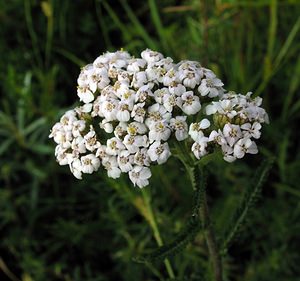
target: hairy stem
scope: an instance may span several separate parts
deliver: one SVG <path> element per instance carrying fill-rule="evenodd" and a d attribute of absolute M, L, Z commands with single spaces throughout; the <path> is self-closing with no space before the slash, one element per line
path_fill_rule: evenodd
<path fill-rule="evenodd" d="M 213 228 L 210 222 L 209 212 L 206 198 L 206 194 L 204 193 L 203 203 L 201 207 L 200 208 L 200 216 L 204 226 L 205 231 L 204 231 L 207 244 L 210 256 L 214 271 L 214 276 L 216 281 L 222 281 L 222 265 L 221 258 L 219 254 L 218 248 Z"/>
<path fill-rule="evenodd" d="M 215 236 L 214 230 L 211 223 L 210 219 L 206 193 L 206 179 L 205 174 L 204 167 L 199 165 L 195 167 L 190 167 L 188 172 L 191 178 L 192 184 L 194 189 L 200 189 L 201 202 L 199 208 L 199 214 L 204 232 L 205 238 L 208 248 L 209 254 L 213 269 L 214 279 L 216 281 L 223 281 L 222 274 L 222 262 Z"/>

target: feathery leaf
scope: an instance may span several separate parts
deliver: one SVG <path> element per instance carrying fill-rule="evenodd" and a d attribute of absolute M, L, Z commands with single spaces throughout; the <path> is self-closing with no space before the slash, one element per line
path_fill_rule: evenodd
<path fill-rule="evenodd" d="M 229 227 L 225 234 L 222 244 L 221 251 L 224 255 L 226 253 L 230 245 L 237 236 L 241 231 L 244 224 L 252 208 L 258 200 L 263 185 L 273 164 L 274 159 L 270 158 L 263 161 L 261 165 L 257 170 L 252 183 L 249 187 L 245 193 L 244 197 L 240 205 L 237 209 L 233 217 L 232 221 L 229 225 Z"/>
<path fill-rule="evenodd" d="M 195 237 L 199 231 L 201 227 L 200 220 L 199 222 L 198 216 L 191 216 L 186 225 L 172 242 L 160 247 L 148 254 L 140 257 L 136 257 L 134 260 L 141 263 L 146 263 L 150 262 L 151 263 L 157 261 L 161 261 L 166 258 L 171 257 L 181 252 L 186 246 L 189 242 L 193 241 Z"/>

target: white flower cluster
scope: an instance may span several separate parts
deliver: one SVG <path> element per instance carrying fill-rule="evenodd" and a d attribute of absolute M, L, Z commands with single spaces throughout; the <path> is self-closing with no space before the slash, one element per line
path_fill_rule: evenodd
<path fill-rule="evenodd" d="M 135 58 L 123 51 L 105 53 L 97 58 L 93 63 L 86 66 L 82 69 L 78 79 L 78 88 L 77 93 L 83 105 L 67 112 L 62 116 L 60 122 L 55 124 L 50 135 L 57 144 L 55 154 L 59 165 L 69 165 L 71 171 L 75 177 L 81 179 L 84 172 L 90 174 L 98 170 L 101 165 L 106 169 L 109 177 L 118 178 L 122 172 L 128 174 L 133 184 L 142 187 L 148 185 L 151 174 L 150 165 L 166 163 L 171 154 L 169 144 L 171 139 L 190 142 L 192 153 L 199 159 L 220 146 L 226 160 L 230 162 L 237 158 L 241 158 L 247 153 L 257 153 L 257 148 L 254 140 L 260 137 L 261 123 L 267 122 L 267 114 L 261 107 L 261 98 L 251 99 L 250 93 L 245 96 L 229 92 L 225 94 L 222 83 L 211 70 L 202 67 L 197 61 L 181 61 L 176 65 L 170 57 L 165 58 L 160 53 L 146 49 L 141 54 L 141 58 Z"/>

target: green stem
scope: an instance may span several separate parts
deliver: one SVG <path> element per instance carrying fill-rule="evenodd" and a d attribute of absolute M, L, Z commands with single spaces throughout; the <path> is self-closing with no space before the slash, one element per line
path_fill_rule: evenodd
<path fill-rule="evenodd" d="M 200 216 L 204 226 L 205 226 L 205 232 L 204 230 L 206 240 L 208 247 L 211 260 L 213 265 L 214 271 L 215 280 L 218 281 L 222 281 L 222 263 L 221 258 L 219 254 L 218 248 L 214 232 L 214 230 L 210 222 L 209 212 L 207 202 L 206 195 L 204 192 L 203 204 L 200 208 Z"/>
<path fill-rule="evenodd" d="M 156 241 L 158 246 L 163 246 L 163 241 L 161 237 L 157 223 L 155 217 L 151 204 L 149 196 L 149 193 L 144 189 L 142 189 L 142 193 L 144 201 L 145 202 L 148 214 L 148 217 L 149 223 L 152 229 L 154 237 Z M 174 272 L 171 265 L 170 261 L 166 258 L 164 261 L 165 266 L 167 271 L 170 278 L 173 279 L 175 278 Z"/>
<path fill-rule="evenodd" d="M 188 172 L 190 176 L 193 188 L 196 189 L 200 189 L 201 202 L 199 208 L 199 214 L 204 232 L 205 238 L 208 248 L 209 254 L 213 269 L 214 279 L 216 281 L 223 281 L 222 272 L 222 262 L 221 257 L 219 253 L 217 242 L 215 236 L 214 230 L 211 223 L 207 201 L 206 190 L 206 179 L 205 177 L 204 166 L 200 166 L 188 167 Z"/>

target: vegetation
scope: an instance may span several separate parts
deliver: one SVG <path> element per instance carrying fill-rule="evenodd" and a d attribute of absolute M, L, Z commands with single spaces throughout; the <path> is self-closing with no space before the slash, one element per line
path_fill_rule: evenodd
<path fill-rule="evenodd" d="M 133 187 L 125 176 L 118 180 L 108 179 L 104 171 L 77 181 L 67 168 L 59 166 L 54 159 L 54 143 L 48 140 L 49 130 L 67 108 L 73 107 L 77 99 L 75 86 L 80 67 L 107 50 L 113 51 L 122 48 L 137 56 L 144 48 L 152 48 L 176 59 L 195 59 L 216 72 L 228 89 L 243 92 L 251 91 L 264 98 L 264 105 L 270 116 L 270 125 L 266 125 L 258 145 L 260 153 L 231 164 L 217 160 L 207 164 L 207 199 L 223 260 L 224 281 L 252 281 L 299 280 L 300 218 L 300 191 L 298 185 L 300 166 L 299 120 L 300 116 L 300 4 L 298 0 L 188 0 L 184 1 L 166 0 L 162 1 L 96 0 L 81 1 L 63 0 L 16 0 L 0 2 L 0 51 L 1 55 L 0 74 L 0 235 L 0 280 L 46 281 L 171 280 L 174 274 L 177 280 L 213 280 L 213 274 L 205 241 L 205 233 L 191 215 L 195 209 L 201 187 L 194 194 L 189 177 L 180 161 L 173 156 L 165 165 L 154 167 L 150 185 L 143 190 Z M 275 160 L 270 171 L 270 161 L 262 162 L 266 158 Z"/>

